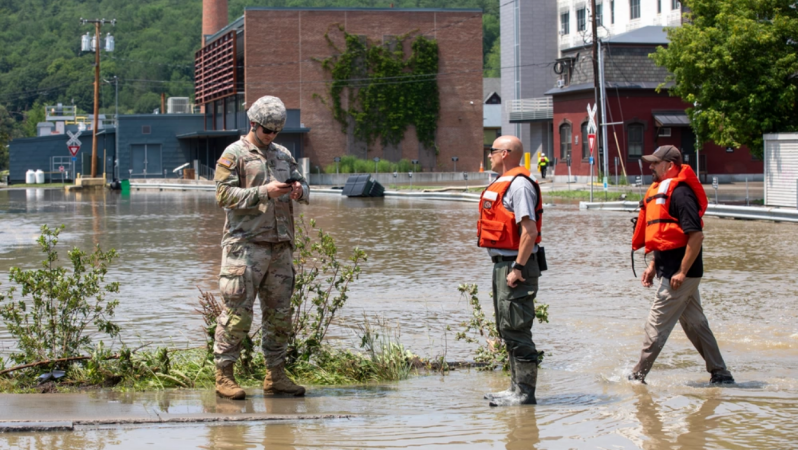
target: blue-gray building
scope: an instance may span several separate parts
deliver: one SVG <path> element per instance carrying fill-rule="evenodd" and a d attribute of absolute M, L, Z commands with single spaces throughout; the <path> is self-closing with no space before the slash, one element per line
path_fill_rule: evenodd
<path fill-rule="evenodd" d="M 139 114 L 118 116 L 118 127 L 106 127 L 98 131 L 98 176 L 105 172 L 109 181 L 115 177 L 119 179 L 176 177 L 172 170 L 186 163 L 198 162 L 201 176 L 208 176 L 226 147 L 248 131 L 248 122 L 244 110 L 227 119 L 227 130 L 206 130 L 205 116 L 201 114 Z M 10 183 L 24 183 L 27 170 L 42 170 L 47 180 L 61 181 L 62 175 L 58 168 L 64 167 L 64 178 L 71 180 L 76 173 L 87 177 L 91 169 L 92 137 L 90 130 L 83 131 L 79 137 L 82 145 L 73 162 L 67 147 L 69 137 L 65 132 L 77 133 L 77 125 L 67 125 L 62 134 L 16 139 L 10 142 Z M 288 110 L 286 126 L 274 141 L 289 149 L 297 160 L 302 157 L 302 135 L 310 130 L 301 126 L 299 110 Z M 116 159 L 119 166 L 113 167 Z"/>

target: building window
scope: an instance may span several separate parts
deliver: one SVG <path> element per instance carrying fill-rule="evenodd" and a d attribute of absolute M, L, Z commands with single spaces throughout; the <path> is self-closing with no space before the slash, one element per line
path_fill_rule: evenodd
<path fill-rule="evenodd" d="M 596 5 L 596 14 L 597 26 L 603 26 L 603 4 L 600 4 Z"/>
<path fill-rule="evenodd" d="M 671 0 L 671 9 L 674 10 L 679 10 L 680 8 L 680 2 L 677 0 Z"/>
<path fill-rule="evenodd" d="M 149 125 L 143 125 L 142 128 L 142 134 L 151 134 L 151 126 Z"/>
<path fill-rule="evenodd" d="M 581 126 L 582 151 L 582 159 L 588 159 L 590 156 L 590 152 L 588 135 L 587 122 L 584 122 Z"/>
<path fill-rule="evenodd" d="M 586 29 L 586 10 L 587 9 L 584 8 L 577 10 L 577 31 L 585 31 Z"/>
<path fill-rule="evenodd" d="M 657 14 L 661 14 L 662 10 L 662 0 L 657 0 Z"/>
<path fill-rule="evenodd" d="M 561 14 L 561 35 L 568 35 L 570 32 L 570 13 L 563 13 L 565 14 Z"/>
<path fill-rule="evenodd" d="M 631 124 L 627 127 L 628 157 L 631 158 L 640 158 L 643 154 L 643 148 L 644 126 L 641 124 Z"/>
<path fill-rule="evenodd" d="M 571 152 L 572 133 L 570 124 L 565 123 L 559 127 L 560 143 L 561 146 L 560 159 L 564 161 L 570 158 Z"/>
<path fill-rule="evenodd" d="M 639 19 L 640 17 L 640 0 L 630 0 L 630 19 L 632 20 Z"/>
<path fill-rule="evenodd" d="M 610 2 L 610 14 L 611 24 L 614 24 L 615 22 L 615 10 L 614 6 L 615 2 L 616 1 L 612 0 Z"/>

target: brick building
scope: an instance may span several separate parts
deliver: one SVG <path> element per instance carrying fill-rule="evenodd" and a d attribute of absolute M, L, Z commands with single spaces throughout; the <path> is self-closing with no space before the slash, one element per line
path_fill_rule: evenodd
<path fill-rule="evenodd" d="M 722 181 L 741 180 L 746 177 L 751 180 L 762 180 L 763 162 L 753 158 L 747 148 L 728 149 L 709 143 L 702 146 L 697 158 L 695 148 L 696 139 L 685 111 L 690 106 L 677 97 L 669 97 L 666 84 L 659 93 L 655 90 L 668 76 L 667 69 L 658 66 L 648 57 L 657 47 L 668 45 L 666 34 L 662 26 L 649 26 L 602 40 L 607 102 L 606 122 L 614 125 L 607 126 L 609 173 L 610 178 L 614 177 L 617 157 L 617 171 L 622 174 L 624 167 L 629 177 L 641 175 L 639 162 L 642 155 L 651 154 L 658 146 L 670 144 L 682 149 L 684 161 L 700 172 L 703 182 L 708 176 L 716 176 Z M 553 154 L 556 159 L 556 181 L 565 181 L 568 173 L 567 162 L 570 155 L 572 174 L 580 181 L 586 181 L 590 171 L 587 131 L 588 120 L 587 105 L 595 103 L 592 60 L 583 56 L 591 51 L 589 44 L 564 50 L 557 62 L 561 87 L 551 89 L 545 93 L 553 98 Z M 602 158 L 597 142 L 595 171 L 600 170 Z M 647 181 L 651 175 L 647 164 L 643 164 L 643 174 Z"/>
<path fill-rule="evenodd" d="M 218 134 L 238 134 L 247 129 L 244 107 L 264 95 L 279 96 L 298 119 L 298 124 L 278 135 L 277 141 L 290 149 L 296 157 L 308 157 L 312 166 L 324 166 L 333 162 L 333 158 L 349 154 L 368 159 L 375 157 L 395 161 L 404 158 L 419 161 L 424 171 L 448 171 L 453 169 L 452 157 L 458 157 L 460 170 L 476 171 L 482 158 L 483 123 L 482 96 L 482 14 L 479 10 L 288 8 L 247 8 L 242 17 L 229 24 L 203 20 L 203 48 L 196 53 L 196 103 L 203 106 L 205 117 L 205 131 L 197 133 L 197 139 L 218 138 Z M 439 71 L 437 77 L 440 99 L 440 113 L 435 141 L 437 148 L 427 148 L 419 143 L 412 125 L 399 145 L 384 147 L 378 142 L 367 145 L 354 137 L 351 126 L 345 133 L 321 98 L 327 98 L 327 84 L 331 76 L 323 70 L 320 61 L 336 53 L 324 37 L 328 32 L 332 39 L 340 38 L 339 25 L 348 33 L 365 37 L 373 43 L 383 43 L 397 36 L 420 34 L 437 41 L 439 49 Z M 217 14 L 223 0 L 205 0 L 205 14 Z M 223 143 L 215 142 L 216 153 Z"/>

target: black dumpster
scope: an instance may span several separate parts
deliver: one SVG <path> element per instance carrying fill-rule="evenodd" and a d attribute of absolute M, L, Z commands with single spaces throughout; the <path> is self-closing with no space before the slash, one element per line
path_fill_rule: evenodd
<path fill-rule="evenodd" d="M 343 189 L 342 194 L 348 197 L 383 197 L 385 189 L 380 183 L 372 179 L 369 174 L 363 174 L 361 175 L 353 175 L 349 177 Z"/>

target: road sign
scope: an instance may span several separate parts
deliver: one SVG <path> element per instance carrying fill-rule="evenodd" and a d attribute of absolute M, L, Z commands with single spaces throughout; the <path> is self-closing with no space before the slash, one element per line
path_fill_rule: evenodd
<path fill-rule="evenodd" d="M 595 120 L 595 116 L 597 111 L 597 105 L 593 105 L 593 108 L 589 103 L 587 106 L 587 110 L 589 117 L 589 122 L 587 128 L 589 134 L 594 134 L 597 130 L 597 125 Z"/>
<path fill-rule="evenodd" d="M 76 161 L 77 160 L 76 156 L 72 156 L 72 161 Z"/>
<path fill-rule="evenodd" d="M 65 132 L 71 137 L 67 142 L 67 146 L 72 156 L 75 157 L 79 150 L 81 145 L 81 141 L 77 138 L 80 136 L 81 132 L 79 129 L 75 134 L 70 131 Z"/>
<path fill-rule="evenodd" d="M 608 178 L 605 176 L 603 179 L 603 187 L 604 191 L 608 191 Z"/>
<path fill-rule="evenodd" d="M 592 134 L 588 134 L 589 147 L 590 155 L 592 156 L 594 151 L 596 136 L 594 133 L 590 133 Z"/>
<path fill-rule="evenodd" d="M 65 171 L 65 167 L 63 166 L 59 166 L 59 172 L 63 172 L 62 173 Z"/>
<path fill-rule="evenodd" d="M 589 164 L 592 165 L 594 164 L 594 160 L 593 156 L 590 156 L 589 159 Z"/>

